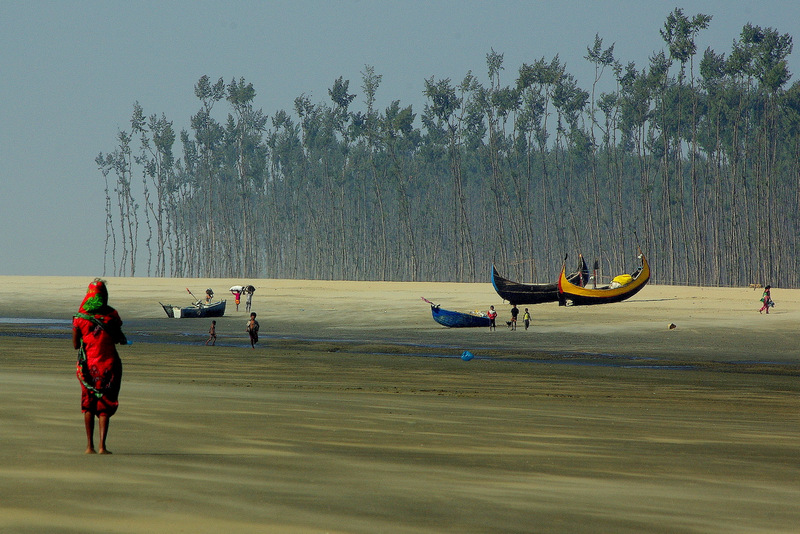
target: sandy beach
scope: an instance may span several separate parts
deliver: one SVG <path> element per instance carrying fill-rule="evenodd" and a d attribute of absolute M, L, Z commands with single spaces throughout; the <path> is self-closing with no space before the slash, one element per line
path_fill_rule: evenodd
<path fill-rule="evenodd" d="M 259 346 L 252 351 L 245 332 L 244 302 L 237 312 L 227 288 L 243 280 L 108 278 L 111 305 L 118 309 L 132 345 L 120 347 L 124 370 L 119 412 L 111 419 L 110 456 L 86 455 L 69 321 L 92 278 L 2 276 L 0 280 L 0 532 L 278 532 L 301 533 L 553 532 L 790 533 L 800 524 L 800 290 L 772 289 L 776 306 L 768 316 L 758 314 L 761 289 L 648 286 L 628 302 L 588 307 L 531 306 L 532 328 L 508 331 L 509 308 L 488 283 L 474 284 L 246 280 L 258 287 L 252 303 L 261 325 Z M 189 304 L 187 287 L 200 297 L 208 286 L 229 303 L 225 317 L 218 319 L 218 346 L 205 346 L 210 319 L 168 319 L 158 303 Z M 496 306 L 500 312 L 499 329 L 447 329 L 435 323 L 422 296 L 450 310 L 468 311 Z M 476 356 L 468 362 L 459 357 L 466 349 Z"/>

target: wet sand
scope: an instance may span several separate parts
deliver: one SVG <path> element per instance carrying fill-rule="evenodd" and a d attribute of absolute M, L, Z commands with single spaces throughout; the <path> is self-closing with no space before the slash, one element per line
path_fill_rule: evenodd
<path fill-rule="evenodd" d="M 86 455 L 68 323 L 91 279 L 80 277 L 0 277 L 0 317 L 50 319 L 43 323 L 0 322 L 0 404 L 3 438 L 0 443 L 0 531 L 7 532 L 397 532 L 796 532 L 800 519 L 800 366 L 796 329 L 800 321 L 800 291 L 773 289 L 776 306 L 768 316 L 758 314 L 760 289 L 647 287 L 629 302 L 595 307 L 531 306 L 533 326 L 513 332 L 505 328 L 509 308 L 488 284 L 376 283 L 258 280 L 253 306 L 261 325 L 261 344 L 252 351 L 246 338 L 244 303 L 237 312 L 229 295 L 227 316 L 218 319 L 218 346 L 204 347 L 210 319 L 168 320 L 157 302 L 188 304 L 187 286 L 199 297 L 210 286 L 220 296 L 239 280 L 109 279 L 110 303 L 120 311 L 133 346 L 120 347 L 124 370 L 120 409 L 110 424 L 110 456 Z M 487 309 L 491 303 L 501 311 L 498 330 L 444 328 L 434 323 L 421 296 L 454 310 Z M 465 349 L 476 355 L 469 363 L 459 359 Z"/>

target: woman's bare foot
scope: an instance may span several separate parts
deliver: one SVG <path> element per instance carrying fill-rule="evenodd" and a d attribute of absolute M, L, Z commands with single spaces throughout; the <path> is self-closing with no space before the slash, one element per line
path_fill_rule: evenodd
<path fill-rule="evenodd" d="M 113 453 L 109 450 L 104 448 L 100 448 L 99 453 L 100 454 L 111 454 Z"/>
<path fill-rule="evenodd" d="M 85 452 L 85 454 L 96 454 L 96 452 L 94 448 L 92 447 L 88 447 Z"/>

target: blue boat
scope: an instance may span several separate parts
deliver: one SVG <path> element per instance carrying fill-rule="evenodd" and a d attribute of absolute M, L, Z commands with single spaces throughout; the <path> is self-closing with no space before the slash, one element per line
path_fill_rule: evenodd
<path fill-rule="evenodd" d="M 488 317 L 459 312 L 442 309 L 437 305 L 431 304 L 431 310 L 433 319 L 440 324 L 449 327 L 489 327 L 491 321 Z"/>

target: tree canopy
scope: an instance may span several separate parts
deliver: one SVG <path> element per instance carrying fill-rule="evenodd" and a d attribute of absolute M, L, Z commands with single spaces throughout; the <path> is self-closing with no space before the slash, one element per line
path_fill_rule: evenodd
<path fill-rule="evenodd" d="M 660 32 L 666 46 L 642 66 L 622 62 L 598 34 L 587 46 L 586 60 L 595 67 L 591 87 L 584 90 L 558 57 L 533 59 L 511 71 L 502 54 L 491 49 L 484 64 L 485 82 L 469 71 L 460 82 L 434 76 L 421 81 L 426 103 L 420 111 L 396 98 L 384 109 L 375 108 L 383 77 L 367 64 L 357 85 L 342 76 L 333 81 L 324 103 L 300 94 L 290 109 L 267 114 L 256 106 L 257 89 L 243 78 L 226 81 L 202 76 L 193 89 L 199 108 L 179 133 L 165 115 L 149 115 L 135 102 L 129 130 L 119 132 L 113 150 L 95 158 L 106 185 L 106 268 L 116 275 L 303 278 L 374 280 L 487 281 L 493 263 L 507 276 L 530 282 L 553 282 L 566 253 L 598 260 L 601 276 L 610 277 L 634 266 L 638 247 L 648 256 L 656 284 L 741 285 L 756 283 L 800 287 L 798 248 L 800 201 L 800 84 L 791 82 L 787 59 L 792 50 L 792 36 L 747 23 L 727 54 L 708 49 L 698 55 L 695 37 L 712 23 L 712 16 L 673 10 Z"/>

